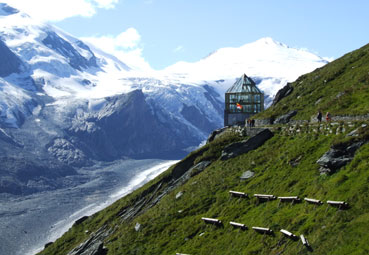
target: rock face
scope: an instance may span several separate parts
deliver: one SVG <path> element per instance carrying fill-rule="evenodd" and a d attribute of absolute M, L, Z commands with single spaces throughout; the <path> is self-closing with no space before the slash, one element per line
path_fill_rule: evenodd
<path fill-rule="evenodd" d="M 67 57 L 70 65 L 74 68 L 78 70 L 82 70 L 82 68 L 94 67 L 98 67 L 96 62 L 96 58 L 92 52 L 87 45 L 83 44 L 77 44 L 87 51 L 90 55 L 88 59 L 84 57 L 68 42 L 52 31 L 47 31 L 47 37 L 41 42 L 46 46 L 58 52 L 62 55 Z"/>
<path fill-rule="evenodd" d="M 264 130 L 260 132 L 256 135 L 246 140 L 239 142 L 234 143 L 224 148 L 224 149 L 221 156 L 221 160 L 225 160 L 236 157 L 240 155 L 256 149 L 262 145 L 269 139 L 273 137 L 273 133 L 268 129 L 264 129 Z"/>
<path fill-rule="evenodd" d="M 201 130 L 203 130 L 207 132 L 208 133 L 212 132 L 213 130 L 217 128 L 217 124 L 216 126 L 215 123 L 210 122 L 205 116 L 205 114 L 201 112 L 201 110 L 194 106 L 187 106 L 185 103 L 184 105 L 181 112 L 182 116 L 193 125 Z"/>
<path fill-rule="evenodd" d="M 10 50 L 2 40 L 0 40 L 0 59 L 1 57 L 0 66 L 0 77 L 5 77 L 13 73 L 16 73 L 20 71 L 20 68 L 22 63 L 20 59 Z"/>
<path fill-rule="evenodd" d="M 332 146 L 332 148 L 327 151 L 322 157 L 318 159 L 316 163 L 320 165 L 321 166 L 319 170 L 321 174 L 331 174 L 335 172 L 342 167 L 351 161 L 354 157 L 356 150 L 360 148 L 365 142 L 364 141 L 360 141 L 352 144 L 346 147 L 347 146 Z"/>
<path fill-rule="evenodd" d="M 291 111 L 286 114 L 282 115 L 275 119 L 274 124 L 287 124 L 290 120 L 291 118 L 297 114 L 297 111 L 295 110 L 293 110 Z"/>
<path fill-rule="evenodd" d="M 100 111 L 87 115 L 75 122 L 68 132 L 72 139 L 76 140 L 85 155 L 98 160 L 113 160 L 123 156 L 121 155 L 138 158 L 148 156 L 155 157 L 170 156 L 174 154 L 182 156 L 184 153 L 181 149 L 192 145 L 196 139 L 187 128 L 174 120 L 166 122 L 159 117 L 160 112 L 153 110 L 154 106 L 147 103 L 144 95 L 141 90 L 136 90 L 127 94 L 112 97 L 107 99 L 108 101 Z M 78 156 L 84 156 L 75 149 L 73 155 Z M 59 148 L 62 146 L 54 146 Z M 68 154 L 66 158 L 70 158 Z"/>
<path fill-rule="evenodd" d="M 287 83 L 283 88 L 278 91 L 273 101 L 272 105 L 276 105 L 280 100 L 289 95 L 293 92 L 293 88 L 290 83 Z"/>
<path fill-rule="evenodd" d="M 70 255 L 106 255 L 107 253 L 107 249 L 103 247 L 105 246 L 103 244 L 103 240 L 112 233 L 112 230 L 105 227 L 103 227 L 97 231 L 96 232 L 96 233 L 91 234 L 90 238 L 89 238 L 84 242 L 67 254 Z"/>

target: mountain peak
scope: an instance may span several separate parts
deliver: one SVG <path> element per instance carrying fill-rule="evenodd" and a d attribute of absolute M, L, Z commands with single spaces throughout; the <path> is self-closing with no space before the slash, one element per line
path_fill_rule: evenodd
<path fill-rule="evenodd" d="M 14 14 L 19 13 L 19 10 L 16 9 L 4 3 L 0 3 L 0 16 L 8 16 Z"/>
<path fill-rule="evenodd" d="M 272 45 L 281 46 L 286 48 L 290 48 L 287 45 L 277 41 L 270 37 L 266 37 L 262 38 L 254 42 L 255 44 L 264 45 L 262 44 L 267 45 Z"/>

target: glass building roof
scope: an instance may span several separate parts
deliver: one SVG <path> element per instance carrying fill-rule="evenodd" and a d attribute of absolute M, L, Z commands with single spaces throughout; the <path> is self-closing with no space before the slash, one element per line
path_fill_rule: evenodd
<path fill-rule="evenodd" d="M 226 92 L 227 93 L 239 93 L 243 92 L 254 93 L 262 93 L 256 86 L 255 82 L 249 77 L 245 74 L 243 74 L 233 85 L 233 86 L 229 88 Z"/>

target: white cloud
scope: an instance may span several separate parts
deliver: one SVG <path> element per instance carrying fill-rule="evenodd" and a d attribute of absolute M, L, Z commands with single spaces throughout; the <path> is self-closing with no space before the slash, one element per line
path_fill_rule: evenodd
<path fill-rule="evenodd" d="M 184 50 L 184 47 L 181 45 L 177 46 L 174 50 L 173 48 L 173 52 L 176 52 L 174 53 L 179 52 Z"/>
<path fill-rule="evenodd" d="M 144 71 L 148 71 L 152 70 L 149 64 L 145 60 L 142 55 L 143 48 L 140 43 L 141 37 L 137 30 L 133 28 L 128 28 L 127 30 L 115 36 L 109 35 L 98 36 L 90 37 L 84 37 L 80 39 L 91 44 L 100 49 L 115 56 L 132 68 L 138 70 Z"/>
<path fill-rule="evenodd" d="M 119 0 L 31 0 L 2 0 L 7 4 L 20 10 L 28 14 L 32 17 L 44 21 L 60 21 L 64 19 L 76 16 L 90 17 L 94 15 L 99 8 L 110 9 L 115 7 Z"/>

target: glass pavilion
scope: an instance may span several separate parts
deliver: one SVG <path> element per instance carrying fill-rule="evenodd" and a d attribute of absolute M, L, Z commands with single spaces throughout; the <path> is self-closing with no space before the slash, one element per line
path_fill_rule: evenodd
<path fill-rule="evenodd" d="M 251 116 L 264 110 L 264 95 L 257 87 L 254 81 L 249 77 L 244 73 L 225 93 L 225 101 L 224 124 L 225 126 L 236 125 L 245 125 L 245 120 L 250 118 Z"/>

